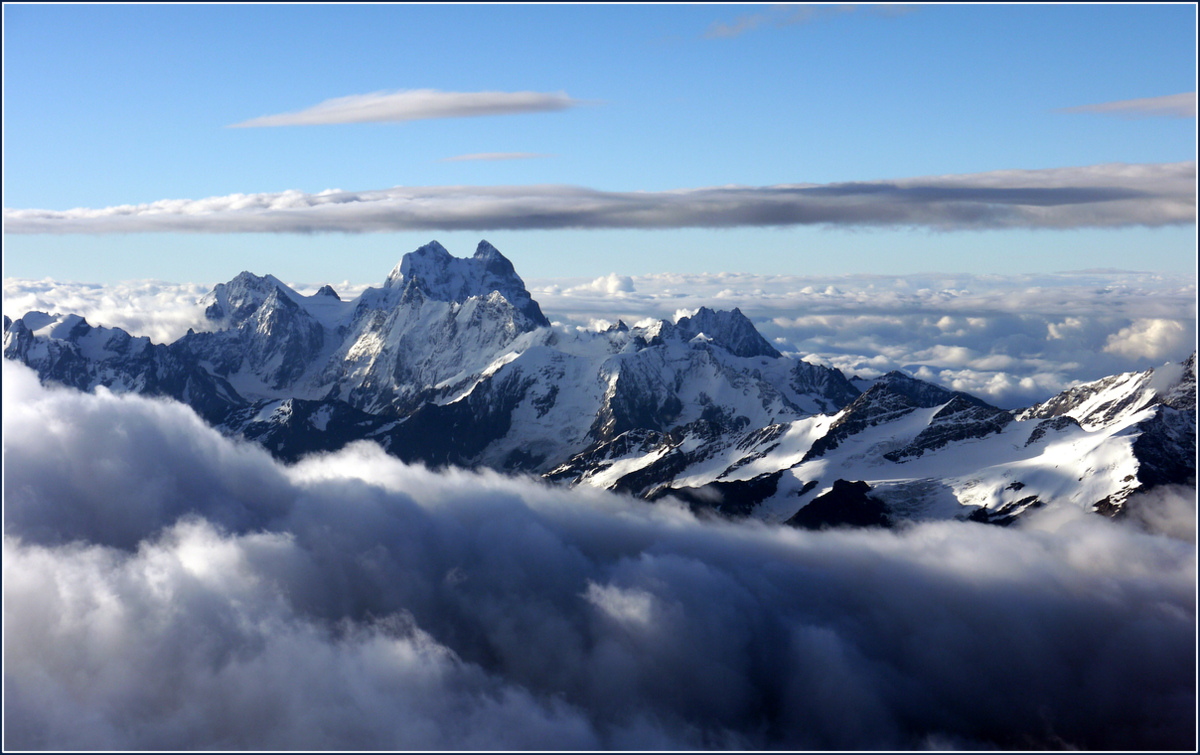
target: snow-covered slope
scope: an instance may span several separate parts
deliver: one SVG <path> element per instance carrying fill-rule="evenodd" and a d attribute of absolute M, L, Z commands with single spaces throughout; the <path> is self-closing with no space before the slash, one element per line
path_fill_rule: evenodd
<path fill-rule="evenodd" d="M 1196 381 L 1195 372 L 1195 353 L 1182 363 L 1165 365 L 1145 372 L 1124 373 L 1074 387 L 1044 402 L 1029 408 L 1019 414 L 1020 419 L 1068 416 L 1077 420 L 1082 427 L 1090 429 L 1122 422 L 1157 403 L 1179 409 L 1194 409 Z"/>
<path fill-rule="evenodd" d="M 22 362 L 36 370 L 42 379 L 87 391 L 102 385 L 115 391 L 167 397 L 189 404 L 201 416 L 211 423 L 218 424 L 226 420 L 231 411 L 247 403 L 226 380 L 208 370 L 187 355 L 167 346 L 152 344 L 147 337 L 135 338 L 119 328 L 93 327 L 80 316 L 30 312 L 14 322 L 5 318 L 4 357 Z"/>
<path fill-rule="evenodd" d="M 753 514 L 769 521 L 786 522 L 823 497 L 850 490 L 838 483 L 865 482 L 872 498 L 883 503 L 892 520 L 958 517 L 1005 523 L 1024 511 L 1052 503 L 1117 515 L 1131 494 L 1162 484 L 1195 485 L 1196 456 L 1194 355 L 1181 365 L 1170 364 L 1142 373 L 1115 376 L 1069 390 L 1036 407 L 1012 415 L 959 392 L 955 393 L 894 373 L 886 376 L 822 427 L 811 429 L 812 419 L 775 434 L 779 442 L 770 450 L 774 463 L 758 464 L 711 477 L 680 478 L 684 498 L 716 499 L 715 480 L 760 480 L 775 475 L 767 495 L 760 488 Z M 809 516 L 800 520 L 839 523 Z"/>
<path fill-rule="evenodd" d="M 1011 413 L 896 371 L 857 386 L 838 371 L 779 354 L 740 311 L 700 310 L 686 317 L 585 332 L 552 327 L 507 259 L 484 240 L 470 258 L 455 258 L 435 241 L 405 255 L 380 286 L 344 302 L 330 286 L 304 297 L 273 276 L 243 272 L 203 298 L 210 327 L 163 346 L 112 328 L 94 328 L 76 316 L 32 312 L 5 326 L 4 355 L 32 366 L 43 379 L 89 391 L 99 386 L 183 400 L 223 431 L 258 442 L 286 461 L 369 438 L 404 460 L 535 473 L 559 483 L 617 489 L 652 499 L 675 495 L 698 509 L 808 527 L 951 516 L 1005 523 L 1031 507 L 1061 503 L 1118 514 L 1130 493 L 1165 483 L 1195 483 L 1195 360 L 1081 385 L 1023 412 Z"/>

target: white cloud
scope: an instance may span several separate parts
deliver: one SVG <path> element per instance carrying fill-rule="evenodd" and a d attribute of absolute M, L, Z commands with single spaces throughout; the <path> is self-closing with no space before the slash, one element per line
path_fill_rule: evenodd
<path fill-rule="evenodd" d="M 3 363 L 4 480 L 5 746 L 9 749 L 767 749 L 905 749 L 936 741 L 987 748 L 1188 749 L 1194 739 L 1196 546 L 1171 534 L 1182 531 L 1180 507 L 1149 500 L 1137 526 L 1081 514 L 1008 529 L 957 522 L 929 523 L 898 531 L 812 532 L 696 520 L 685 509 L 494 475 L 407 467 L 368 443 L 282 467 L 260 449 L 221 437 L 176 403 L 41 388 L 27 368 Z"/>
<path fill-rule="evenodd" d="M 1196 336 L 1196 286 L 1194 276 L 1111 271 L 1033 275 L 779 276 L 740 274 L 665 274 L 632 277 L 634 291 L 619 298 L 597 297 L 571 281 L 529 280 L 530 289 L 545 311 L 580 323 L 599 318 L 633 322 L 648 315 L 668 319 L 701 306 L 742 310 L 768 339 L 780 344 L 780 349 L 823 361 L 848 373 L 871 378 L 892 369 L 921 370 L 937 383 L 972 393 L 1008 409 L 1039 402 L 1075 383 L 1181 360 L 1193 350 Z"/>
<path fill-rule="evenodd" d="M 441 159 L 441 162 L 486 161 L 499 161 L 525 159 L 531 159 L 551 157 L 551 155 L 537 153 L 515 152 L 508 152 L 506 153 L 481 153 L 465 154 Z"/>
<path fill-rule="evenodd" d="M 199 299 L 213 287 L 203 284 L 177 284 L 151 280 L 129 281 L 109 285 L 41 280 L 6 278 L 3 283 L 3 314 L 14 320 L 31 311 L 82 315 L 93 326 L 119 327 L 136 336 L 149 336 L 154 343 L 168 343 L 184 335 L 190 327 L 202 331 L 208 326 Z"/>
<path fill-rule="evenodd" d="M 564 93 L 514 92 L 446 92 L 429 89 L 388 91 L 334 98 L 297 112 L 264 116 L 233 124 L 231 128 L 266 127 L 377 122 L 401 122 L 426 119 L 473 117 L 563 110 L 583 104 Z"/>
<path fill-rule="evenodd" d="M 81 315 L 93 326 L 118 327 L 136 336 L 147 336 L 155 343 L 169 343 L 183 336 L 189 328 L 200 331 L 211 328 L 199 300 L 213 289 L 213 284 L 171 283 L 153 280 L 136 280 L 102 284 L 41 279 L 5 278 L 3 282 L 3 314 L 14 320 L 32 311 Z M 359 295 L 368 285 L 343 281 L 332 284 L 339 296 L 349 299 Z M 310 296 L 326 283 L 288 283 L 299 293 Z"/>
<path fill-rule="evenodd" d="M 1155 226 L 1195 223 L 1195 162 L 1148 165 L 1112 164 L 1073 168 L 998 171 L 978 174 L 843 183 L 685 189 L 659 192 L 609 192 L 569 186 L 407 187 L 358 192 L 328 190 L 313 195 L 297 191 L 154 202 L 96 209 L 79 208 L 65 211 L 5 208 L 4 231 L 10 233 L 120 233 L 149 232 L 247 233 L 376 232 L 411 230 L 484 230 L 660 228 L 816 225 L 835 227 L 921 227 L 939 230 L 1114 228 L 1136 225 Z"/>
<path fill-rule="evenodd" d="M 600 585 L 589 581 L 583 597 L 606 615 L 619 622 L 639 628 L 648 628 L 652 622 L 655 603 L 654 595 L 642 590 L 626 590 L 610 585 Z"/>
<path fill-rule="evenodd" d="M 528 288 L 552 320 L 589 329 L 623 320 L 630 324 L 653 318 L 673 320 L 702 306 L 723 309 L 740 308 L 779 349 L 835 366 L 850 375 L 873 377 L 893 369 L 920 370 L 945 386 L 968 391 L 1005 408 L 1027 406 L 1079 382 L 1182 360 L 1193 350 L 1196 337 L 1196 285 L 1194 276 L 1109 271 L 1035 275 L 777 276 L 734 273 L 627 276 L 614 273 L 594 279 L 529 279 Z M 120 327 L 159 343 L 174 341 L 190 327 L 200 330 L 207 326 L 197 300 L 212 286 L 135 281 L 108 286 L 40 280 L 5 279 L 4 314 L 15 319 L 32 310 L 82 314 L 91 324 Z M 335 283 L 342 298 L 357 296 L 366 284 Z M 296 286 L 303 293 L 313 293 L 319 284 Z"/>
<path fill-rule="evenodd" d="M 584 294 L 592 292 L 607 295 L 619 295 L 630 294 L 635 291 L 631 276 L 610 273 L 609 275 L 599 277 L 586 284 L 565 289 L 567 294 Z"/>
<path fill-rule="evenodd" d="M 1131 325 L 1110 336 L 1107 340 L 1104 351 L 1134 358 L 1143 357 L 1148 359 L 1159 360 L 1191 346 L 1195 340 L 1195 328 L 1188 328 L 1178 320 L 1154 319 L 1138 319 Z"/>
<path fill-rule="evenodd" d="M 1172 95 L 1119 101 L 1065 108 L 1058 111 L 1065 113 L 1090 113 L 1116 116 L 1126 118 L 1167 117 L 1172 118 L 1195 118 L 1197 113 L 1196 92 L 1186 92 Z"/>

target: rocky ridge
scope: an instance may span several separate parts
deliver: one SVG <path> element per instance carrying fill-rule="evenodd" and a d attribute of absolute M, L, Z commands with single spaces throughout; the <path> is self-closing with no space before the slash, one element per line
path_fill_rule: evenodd
<path fill-rule="evenodd" d="M 1130 495 L 1165 484 L 1195 485 L 1195 354 L 1182 364 L 1105 378 L 1073 388 L 1021 412 L 1008 412 L 899 372 L 888 373 L 860 389 L 840 372 L 779 353 L 741 312 L 702 308 L 690 316 L 584 334 L 552 326 L 508 260 L 484 240 L 471 258 L 456 258 L 434 241 L 405 256 L 381 285 L 345 302 L 328 285 L 305 297 L 272 276 L 243 272 L 202 299 L 210 327 L 166 345 L 113 328 L 94 327 L 77 316 L 32 312 L 5 324 L 4 356 L 34 368 L 42 379 L 89 391 L 99 386 L 184 401 L 221 431 L 257 442 L 285 461 L 370 439 L 404 460 L 536 474 L 561 484 L 604 487 L 652 499 L 676 497 L 699 512 L 808 526 L 879 525 L 914 519 L 952 517 L 1005 524 L 1044 504 L 1077 506 L 1119 516 Z"/>

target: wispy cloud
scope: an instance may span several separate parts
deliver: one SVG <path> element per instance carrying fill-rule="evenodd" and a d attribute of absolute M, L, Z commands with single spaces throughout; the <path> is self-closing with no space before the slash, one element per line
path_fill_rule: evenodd
<path fill-rule="evenodd" d="M 458 118 L 565 110 L 583 104 L 565 93 L 513 92 L 446 92 L 429 89 L 420 89 L 353 95 L 327 100 L 300 111 L 259 117 L 231 125 L 231 128 L 266 127 L 377 122 L 401 122 L 426 119 Z"/>
<path fill-rule="evenodd" d="M 864 9 L 859 6 L 851 4 L 827 5 L 803 5 L 783 4 L 771 6 L 762 12 L 741 15 L 731 22 L 713 22 L 705 32 L 704 37 L 709 39 L 728 38 L 736 37 L 753 30 L 765 27 L 777 28 L 807 23 Z M 895 4 L 866 6 L 865 10 L 875 15 L 890 17 L 906 14 L 914 10 L 916 6 Z"/>
<path fill-rule="evenodd" d="M 531 159 L 551 157 L 553 155 L 538 153 L 512 152 L 505 152 L 501 153 L 481 153 L 465 154 L 441 159 L 440 162 L 490 161 L 497 161 Z"/>
<path fill-rule="evenodd" d="M 1195 162 L 1167 164 L 1119 164 L 825 184 L 796 184 L 755 187 L 733 186 L 653 192 L 615 192 L 560 185 L 469 187 L 407 187 L 357 192 L 329 190 L 314 194 L 297 191 L 216 197 L 198 200 L 162 200 L 148 204 L 73 210 L 4 209 L 4 231 L 11 233 L 250 232 L 371 232 L 429 230 L 640 229 L 813 225 L 840 227 L 921 227 L 940 230 L 1115 228 L 1195 223 Z"/>
<path fill-rule="evenodd" d="M 1068 113 L 1089 113 L 1115 116 L 1130 119 L 1157 117 L 1180 118 L 1195 118 L 1197 113 L 1197 100 L 1195 91 L 1156 97 L 1127 100 L 1080 106 L 1059 109 L 1057 112 Z"/>

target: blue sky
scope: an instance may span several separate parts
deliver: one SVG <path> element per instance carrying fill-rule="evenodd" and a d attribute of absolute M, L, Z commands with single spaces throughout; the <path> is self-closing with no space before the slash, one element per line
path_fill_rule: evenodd
<path fill-rule="evenodd" d="M 1196 11 L 1193 5 L 943 6 L 339 6 L 5 5 L 4 15 L 4 275 L 104 281 L 140 278 L 217 282 L 245 269 L 295 280 L 379 281 L 402 254 L 435 237 L 460 256 L 486 236 L 528 277 L 710 271 L 792 274 L 956 272 L 993 273 L 1112 268 L 1181 272 L 1195 267 L 1194 191 L 1180 211 L 1175 169 L 1174 210 L 1143 225 L 1142 203 L 1107 228 L 1069 216 L 1050 224 L 946 221 L 936 208 L 912 223 L 859 222 L 856 197 L 837 199 L 836 221 L 763 226 L 739 219 L 715 230 L 667 220 L 650 227 L 612 227 L 588 217 L 570 227 L 539 228 L 536 222 L 455 230 L 438 219 L 373 233 L 299 233 L 269 225 L 257 232 L 228 232 L 220 213 L 192 232 L 148 232 L 138 223 L 81 225 L 60 215 L 32 230 L 15 225 L 8 210 L 54 211 L 285 192 L 371 192 L 397 187 L 580 187 L 601 192 L 663 192 L 710 187 L 865 183 L 1018 170 L 1035 172 L 1111 164 L 1195 164 L 1196 119 L 1191 117 L 1064 110 L 1196 92 Z M 388 122 L 229 128 L 254 118 L 301 111 L 332 99 L 405 90 L 435 90 L 440 93 L 536 93 L 567 98 L 569 107 L 526 112 Z M 1061 180 L 1073 187 L 1130 188 L 1108 174 L 1083 185 L 1072 173 Z M 1029 180 L 990 177 L 987 186 L 1025 187 Z M 527 202 L 560 205 L 558 194 L 541 191 Z M 1158 172 L 1129 190 L 1155 194 Z M 479 154 L 530 155 L 519 159 L 446 159 Z"/>

